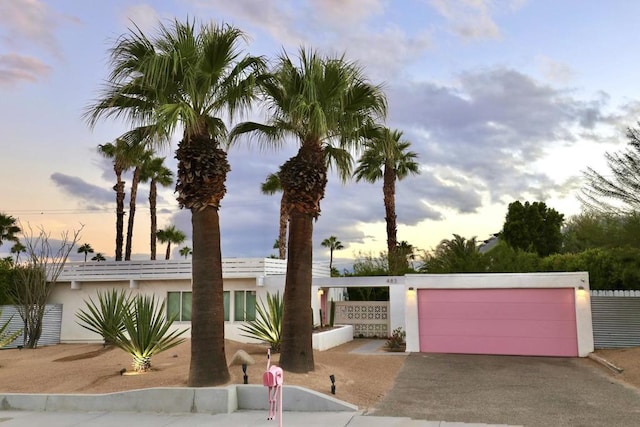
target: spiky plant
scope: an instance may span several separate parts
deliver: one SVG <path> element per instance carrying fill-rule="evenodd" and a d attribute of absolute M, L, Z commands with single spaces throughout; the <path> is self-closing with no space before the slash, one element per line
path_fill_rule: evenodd
<path fill-rule="evenodd" d="M 13 316 L 11 316 L 6 322 L 0 325 L 0 348 L 8 345 L 14 341 L 22 333 L 23 329 L 18 330 L 12 333 L 8 332 L 8 328 Z M 0 309 L 0 316 L 2 315 L 2 311 Z"/>
<path fill-rule="evenodd" d="M 118 333 L 124 331 L 124 319 L 126 314 L 129 310 L 132 301 L 130 296 L 125 290 L 119 290 L 113 289 L 109 292 L 97 292 L 98 300 L 98 305 L 90 298 L 85 303 L 88 310 L 80 310 L 76 315 L 79 321 L 77 323 L 82 327 L 93 332 L 100 334 L 104 339 L 105 345 L 114 343 L 114 340 Z"/>
<path fill-rule="evenodd" d="M 247 332 L 243 336 L 257 339 L 269 343 L 273 352 L 279 352 L 281 344 L 282 321 L 284 308 L 283 301 L 279 293 L 272 295 L 267 293 L 267 305 L 262 301 L 256 305 L 256 320 L 250 321 L 245 325 L 240 326 L 240 331 Z"/>
<path fill-rule="evenodd" d="M 185 339 L 179 337 L 185 333 L 186 329 L 168 332 L 176 317 L 165 318 L 165 301 L 158 305 L 155 298 L 144 295 L 136 295 L 123 318 L 124 331 L 119 331 L 114 338 L 114 344 L 129 354 L 133 359 L 132 365 L 136 372 L 145 372 L 151 368 L 151 356 L 181 344 Z"/>

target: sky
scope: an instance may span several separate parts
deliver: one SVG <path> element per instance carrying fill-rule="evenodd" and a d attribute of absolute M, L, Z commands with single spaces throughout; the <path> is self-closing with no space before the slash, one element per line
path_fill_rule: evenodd
<path fill-rule="evenodd" d="M 570 218 L 582 209 L 576 197 L 584 183 L 582 172 L 589 166 L 606 174 L 605 153 L 624 149 L 625 129 L 636 124 L 640 107 L 638 76 L 640 33 L 636 30 L 640 1 L 538 0 L 178 0 L 90 2 L 75 0 L 0 0 L 0 211 L 18 218 L 23 227 L 44 228 L 55 238 L 65 231 L 83 227 L 81 240 L 111 259 L 115 252 L 115 179 L 111 164 L 97 153 L 97 145 L 111 142 L 130 128 L 124 123 L 105 118 L 91 130 L 81 115 L 96 97 L 109 71 L 108 50 L 134 23 L 151 36 L 160 22 L 189 19 L 235 25 L 248 35 L 245 52 L 273 59 L 284 51 L 294 58 L 300 46 L 310 47 L 325 55 L 342 55 L 359 63 L 372 83 L 383 84 L 388 101 L 387 127 L 400 130 L 418 156 L 421 173 L 397 183 L 398 238 L 427 251 L 454 233 L 481 241 L 501 230 L 509 202 L 542 201 Z M 291 141 L 278 151 L 262 151 L 245 139 L 228 153 L 231 166 L 220 214 L 223 257 L 265 257 L 278 251 L 271 249 L 278 232 L 279 196 L 261 195 L 260 183 L 296 152 L 297 144 Z M 334 254 L 338 269 L 347 268 L 358 254 L 377 254 L 386 248 L 382 183 L 341 183 L 335 175 L 330 175 L 320 217 L 314 226 L 314 259 L 327 260 L 330 253 L 319 243 L 334 234 L 346 248 Z M 133 259 L 149 259 L 148 185 L 142 184 L 139 190 L 133 244 Z M 174 224 L 191 239 L 190 212 L 179 209 L 172 187 L 160 190 L 158 227 Z M 171 145 L 159 153 L 175 173 L 177 134 Z M 0 256 L 8 255 L 10 244 L 0 245 Z M 261 119 L 262 111 L 251 111 L 250 117 Z M 227 121 L 229 129 L 240 120 Z"/>

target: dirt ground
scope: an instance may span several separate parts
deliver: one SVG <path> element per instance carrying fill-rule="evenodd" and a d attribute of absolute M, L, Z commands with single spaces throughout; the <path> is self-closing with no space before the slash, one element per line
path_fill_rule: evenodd
<path fill-rule="evenodd" d="M 188 375 L 190 351 L 190 341 L 153 357 L 152 371 L 142 375 L 119 374 L 122 369 L 131 370 L 131 360 L 122 350 L 111 347 L 104 348 L 101 344 L 64 344 L 29 350 L 5 349 L 0 351 L 0 393 L 104 393 L 152 387 L 174 387 L 185 386 Z M 356 340 L 325 352 L 314 352 L 315 370 L 307 374 L 296 374 L 285 372 L 285 384 L 302 386 L 329 395 L 331 386 L 329 375 L 336 375 L 336 398 L 355 404 L 362 410 L 371 409 L 392 388 L 396 376 L 404 362 L 405 356 L 396 354 L 390 355 L 366 355 L 349 353 L 354 349 L 365 344 L 369 340 Z M 640 347 L 627 349 L 599 350 L 595 353 L 623 369 L 623 373 L 616 373 L 603 367 L 611 376 L 640 388 Z M 249 384 L 261 384 L 261 377 L 266 367 L 266 347 L 227 341 L 226 346 L 228 364 L 237 350 L 243 349 L 255 359 L 255 364 L 248 368 Z M 242 384 L 242 371 L 240 366 L 230 366 L 231 384 Z M 277 364 L 278 355 L 274 355 L 273 362 Z"/>
<path fill-rule="evenodd" d="M 185 387 L 188 376 L 191 343 L 187 341 L 152 358 L 152 371 L 141 375 L 119 374 L 122 369 L 131 370 L 131 359 L 124 351 L 113 347 L 104 348 L 101 344 L 62 344 L 29 350 L 7 349 L 0 350 L 0 393 L 104 393 L 153 387 Z M 355 404 L 363 410 L 374 406 L 393 385 L 395 378 L 405 359 L 404 355 L 363 355 L 349 353 L 369 340 L 355 340 L 342 346 L 324 352 L 314 352 L 315 370 L 306 374 L 284 373 L 284 385 L 298 385 L 330 395 L 331 382 L 328 375 L 335 375 L 336 398 Z M 228 364 L 237 350 L 243 349 L 255 360 L 255 364 L 248 367 L 249 384 L 262 384 L 262 374 L 266 368 L 266 347 L 227 341 L 225 346 Z M 243 380 L 241 366 L 230 366 L 231 384 L 241 384 Z M 278 354 L 272 356 L 272 361 L 277 364 Z"/>

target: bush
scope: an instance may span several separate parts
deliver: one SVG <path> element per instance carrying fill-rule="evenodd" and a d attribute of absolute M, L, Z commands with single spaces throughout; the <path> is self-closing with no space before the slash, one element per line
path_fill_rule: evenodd
<path fill-rule="evenodd" d="M 397 327 L 399 328 L 394 329 L 391 336 L 387 338 L 386 345 L 385 343 L 385 348 L 389 350 L 398 350 L 407 343 L 405 343 L 406 333 L 402 327 Z"/>
<path fill-rule="evenodd" d="M 0 348 L 10 344 L 19 337 L 23 330 L 21 329 L 12 333 L 8 331 L 8 327 L 13 317 L 12 315 L 4 324 L 0 324 Z M 2 311 L 0 309 L 0 316 L 2 315 Z"/>
<path fill-rule="evenodd" d="M 267 292 L 267 305 L 262 301 L 256 305 L 256 320 L 250 321 L 240 327 L 241 331 L 246 332 L 243 336 L 260 340 L 270 344 L 272 352 L 276 353 L 280 351 L 283 313 L 284 305 L 283 301 L 279 293 L 272 295 Z"/>

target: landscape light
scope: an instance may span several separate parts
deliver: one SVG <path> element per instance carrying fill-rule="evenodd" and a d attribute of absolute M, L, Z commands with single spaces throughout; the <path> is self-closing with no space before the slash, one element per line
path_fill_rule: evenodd
<path fill-rule="evenodd" d="M 331 394 L 335 395 L 336 393 L 335 379 L 335 375 L 333 374 L 332 373 L 329 377 L 332 384 L 331 387 Z"/>

